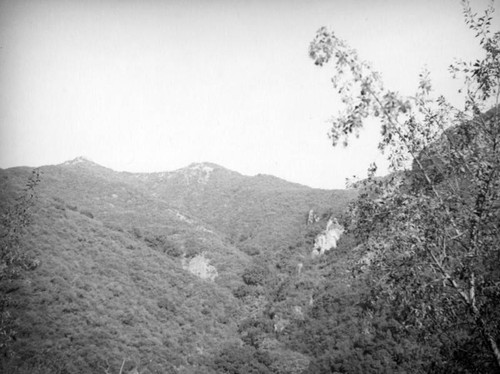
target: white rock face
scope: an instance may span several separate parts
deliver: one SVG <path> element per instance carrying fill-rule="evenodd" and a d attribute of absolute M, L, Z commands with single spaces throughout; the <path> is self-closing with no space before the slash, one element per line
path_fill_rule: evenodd
<path fill-rule="evenodd" d="M 304 318 L 304 314 L 301 306 L 294 306 L 293 310 L 293 314 L 294 318 L 303 320 Z"/>
<path fill-rule="evenodd" d="M 308 214 L 307 225 L 314 224 L 314 223 L 319 222 L 320 218 L 314 211 L 315 210 L 311 209 Z"/>
<path fill-rule="evenodd" d="M 303 263 L 298 263 L 297 268 L 297 275 L 300 275 L 303 267 Z"/>
<path fill-rule="evenodd" d="M 185 174 L 184 174 L 187 184 L 189 184 L 193 181 L 200 184 L 205 184 L 209 181 L 210 176 L 214 169 L 213 167 L 203 164 L 192 164 L 187 168 L 183 170 Z"/>
<path fill-rule="evenodd" d="M 206 258 L 203 253 L 196 256 L 188 261 L 185 257 L 182 261 L 182 265 L 185 270 L 187 270 L 199 278 L 207 280 L 214 281 L 218 274 L 217 269 L 213 266 L 209 264 L 210 260 Z"/>
<path fill-rule="evenodd" d="M 273 319 L 274 323 L 274 331 L 278 333 L 282 332 L 290 323 L 290 320 L 285 318 L 283 318 L 279 315 L 275 315 Z"/>
<path fill-rule="evenodd" d="M 316 237 L 313 250 L 311 254 L 313 258 L 323 254 L 331 249 L 335 249 L 337 247 L 337 243 L 344 231 L 344 229 L 338 222 L 335 218 L 331 219 L 328 221 L 326 229 Z"/>
<path fill-rule="evenodd" d="M 86 157 L 80 156 L 76 158 L 75 159 L 64 162 L 63 165 L 74 165 L 82 163 L 91 162 L 93 162 Z"/>

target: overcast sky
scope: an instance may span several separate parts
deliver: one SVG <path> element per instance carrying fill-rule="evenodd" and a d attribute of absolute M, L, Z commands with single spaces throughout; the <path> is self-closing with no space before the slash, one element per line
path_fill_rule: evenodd
<path fill-rule="evenodd" d="M 42 1 L 0 0 L 0 168 L 57 164 L 81 155 L 114 170 L 139 171 L 169 171 L 197 162 L 212 162 L 248 175 L 265 173 L 314 187 L 343 188 L 346 176 L 364 175 L 370 162 L 381 159 L 376 150 L 377 128 L 368 129 L 348 148 L 333 148 L 327 136 L 328 120 L 340 107 L 330 83 L 331 67 L 318 68 L 308 56 L 308 46 L 320 26 L 328 26 L 354 47 L 381 72 L 388 87 L 410 95 L 416 86 L 418 74 L 425 65 L 430 70 L 436 91 L 451 96 L 459 86 L 448 76 L 447 69 L 454 57 L 472 58 L 479 52 L 472 34 L 464 24 L 459 0 L 379 0 L 324 1 L 218 0 L 181 1 L 140 0 L 48 0 Z M 487 1 L 472 1 L 474 8 L 483 9 Z"/>

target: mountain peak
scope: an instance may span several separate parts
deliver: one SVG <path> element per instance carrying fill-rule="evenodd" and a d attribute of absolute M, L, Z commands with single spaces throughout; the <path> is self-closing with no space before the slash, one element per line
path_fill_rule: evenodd
<path fill-rule="evenodd" d="M 211 175 L 214 170 L 227 170 L 222 167 L 216 164 L 208 162 L 203 162 L 199 163 L 192 163 L 186 167 L 178 170 L 177 169 L 176 173 L 182 173 L 188 182 L 192 180 L 197 182 L 201 184 L 207 184 L 208 180 L 210 179 Z"/>
<path fill-rule="evenodd" d="M 199 163 L 192 163 L 187 166 L 187 168 L 192 169 L 207 169 L 209 168 L 213 170 L 214 169 L 225 169 L 225 168 L 217 164 L 209 162 L 201 162 Z"/>
<path fill-rule="evenodd" d="M 89 171 L 100 173 L 104 172 L 108 173 L 112 171 L 112 170 L 97 163 L 88 158 L 83 156 L 79 156 L 71 160 L 69 160 L 59 165 L 64 167 L 68 167 L 82 169 L 91 170 Z"/>
<path fill-rule="evenodd" d="M 94 162 L 88 158 L 83 156 L 79 156 L 71 160 L 69 160 L 63 163 L 62 165 L 69 165 L 86 164 L 95 164 L 95 162 Z"/>

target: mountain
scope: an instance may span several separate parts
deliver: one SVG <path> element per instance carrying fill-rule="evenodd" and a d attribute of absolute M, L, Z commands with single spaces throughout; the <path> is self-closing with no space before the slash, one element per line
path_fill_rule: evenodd
<path fill-rule="evenodd" d="M 318 190 L 265 175 L 249 177 L 210 163 L 193 164 L 173 172 L 151 173 L 115 172 L 82 157 L 57 165 L 39 167 L 41 181 L 36 187 L 36 203 L 30 211 L 32 221 L 23 237 L 23 249 L 39 263 L 37 269 L 24 272 L 20 278 L 0 284 L 2 291 L 10 297 L 8 309 L 17 333 L 12 344 L 13 355 L 3 368 L 8 372 L 64 372 L 79 373 L 118 372 L 123 363 L 123 373 L 138 369 L 142 373 L 202 373 L 219 372 L 230 362 L 251 362 L 256 373 L 273 366 L 261 358 L 262 352 L 244 342 L 249 332 L 241 327 L 254 318 L 265 316 L 265 325 L 278 325 L 295 311 L 306 308 L 310 295 L 323 273 L 316 268 L 321 261 L 310 259 L 314 238 L 324 227 L 331 216 L 339 216 L 349 201 L 357 195 L 355 190 Z M 24 167 L 0 170 L 0 209 L 4 215 L 21 194 L 32 169 Z M 269 342 L 275 345 L 264 352 L 280 366 L 292 361 L 304 369 L 310 359 L 273 338 Z M 308 289 L 280 302 L 279 294 L 290 287 Z M 312 209 L 317 218 L 314 223 L 306 223 Z M 302 280 L 294 280 L 298 265 L 302 270 Z"/>
<path fill-rule="evenodd" d="M 171 173 L 140 174 L 130 175 L 138 180 L 138 184 L 150 190 L 153 194 L 180 210 L 200 219 L 218 231 L 225 233 L 232 243 L 245 247 L 261 250 L 265 247 L 272 250 L 278 247 L 295 244 L 298 239 L 293 228 L 299 227 L 304 221 L 309 210 L 329 207 L 336 212 L 340 211 L 355 194 L 355 190 L 347 191 L 333 191 L 313 189 L 305 186 L 288 182 L 273 176 L 259 174 L 254 177 L 247 177 L 214 164 L 194 164 Z"/>

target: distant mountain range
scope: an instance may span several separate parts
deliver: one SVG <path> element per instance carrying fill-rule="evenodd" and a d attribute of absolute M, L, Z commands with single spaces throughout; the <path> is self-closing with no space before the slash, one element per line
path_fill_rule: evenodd
<path fill-rule="evenodd" d="M 158 372 L 207 373 L 214 372 L 215 359 L 229 343 L 236 347 L 242 344 L 241 323 L 269 308 L 270 292 L 295 273 L 298 264 L 307 271 L 314 238 L 324 227 L 331 216 L 337 216 L 357 194 L 356 190 L 320 190 L 293 183 L 268 175 L 246 176 L 212 163 L 197 163 L 172 172 L 150 173 L 116 172 L 81 157 L 58 165 L 40 167 L 41 181 L 36 189 L 37 201 L 32 211 L 33 221 L 24 239 L 25 250 L 41 262 L 38 268 L 23 275 L 16 284 L 3 285 L 3 290 L 12 294 L 14 301 L 9 310 L 16 318 L 19 330 L 14 346 L 19 359 L 16 364 L 27 372 L 53 372 L 92 373 L 118 372 L 123 362 L 125 371 Z M 31 170 L 25 166 L 0 170 L 0 207 L 4 212 L 22 192 Z M 297 297 L 303 305 L 285 305 L 290 309 L 306 307 L 309 295 L 304 294 Z M 262 281 L 250 277 L 256 269 L 265 269 Z M 306 224 L 311 209 L 318 219 L 313 224 Z"/>

